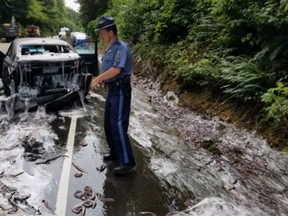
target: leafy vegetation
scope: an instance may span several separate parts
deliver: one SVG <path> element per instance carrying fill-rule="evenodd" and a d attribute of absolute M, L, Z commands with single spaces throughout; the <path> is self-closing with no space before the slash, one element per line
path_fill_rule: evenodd
<path fill-rule="evenodd" d="M 10 23 L 12 16 L 14 16 L 17 24 L 19 24 L 22 28 L 22 33 L 25 34 L 25 28 L 29 25 L 36 25 L 40 27 L 41 33 L 44 36 L 57 35 L 59 31 L 60 27 L 67 26 L 74 30 L 78 30 L 82 29 L 82 25 L 80 21 L 78 13 L 66 7 L 63 0 L 27 0 L 23 1 L 9 0 L 0 0 L 1 7 L 0 10 L 0 19 L 1 23 Z"/>
<path fill-rule="evenodd" d="M 288 87 L 283 84 L 282 82 L 277 82 L 277 87 L 268 89 L 266 93 L 264 93 L 261 97 L 262 103 L 263 101 L 266 105 L 265 110 L 267 114 L 265 116 L 265 120 L 270 121 L 278 127 L 284 127 L 284 129 L 286 129 L 288 125 Z"/>

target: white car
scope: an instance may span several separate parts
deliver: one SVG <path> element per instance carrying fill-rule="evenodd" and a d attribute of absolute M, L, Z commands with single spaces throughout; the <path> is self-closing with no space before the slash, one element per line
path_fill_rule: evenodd
<path fill-rule="evenodd" d="M 58 39 L 42 38 L 20 38 L 14 40 L 11 44 L 6 54 L 1 53 L 0 70 L 0 78 L 2 78 L 5 96 L 11 96 L 16 94 L 21 98 L 36 102 L 37 105 L 45 105 L 47 108 L 58 107 L 62 104 L 78 98 L 81 91 L 83 96 L 87 95 L 90 88 L 90 84 L 92 79 L 92 75 L 88 70 L 84 59 L 75 50 L 71 45 L 64 41 Z"/>

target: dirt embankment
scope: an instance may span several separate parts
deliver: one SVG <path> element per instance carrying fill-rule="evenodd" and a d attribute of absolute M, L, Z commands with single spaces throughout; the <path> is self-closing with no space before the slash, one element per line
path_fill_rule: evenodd
<path fill-rule="evenodd" d="M 266 124 L 261 123 L 260 118 L 261 108 L 262 110 L 261 104 L 250 102 L 246 102 L 234 100 L 222 94 L 219 90 L 207 85 L 190 85 L 184 84 L 178 79 L 175 76 L 171 75 L 164 70 L 155 66 L 149 61 L 145 61 L 139 58 L 134 60 L 134 74 L 139 77 L 143 76 L 145 78 L 149 77 L 159 81 L 161 83 L 161 87 L 164 92 L 173 91 L 178 96 L 180 105 L 182 107 L 188 108 L 201 114 L 213 116 L 217 115 L 221 120 L 232 123 L 237 127 L 244 128 L 251 132 L 254 131 L 266 138 L 274 149 L 288 151 L 288 135 L 287 131 L 277 131 Z"/>

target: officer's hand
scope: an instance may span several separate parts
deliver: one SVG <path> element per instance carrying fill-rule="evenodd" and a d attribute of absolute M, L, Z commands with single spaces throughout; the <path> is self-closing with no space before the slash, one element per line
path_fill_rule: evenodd
<path fill-rule="evenodd" d="M 96 90 L 100 88 L 100 87 L 103 82 L 104 81 L 99 81 L 101 80 L 97 77 L 93 79 L 91 83 L 91 88 Z"/>

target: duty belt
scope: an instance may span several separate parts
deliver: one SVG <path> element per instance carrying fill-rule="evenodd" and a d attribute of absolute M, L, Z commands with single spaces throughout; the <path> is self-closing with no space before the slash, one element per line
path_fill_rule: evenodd
<path fill-rule="evenodd" d="M 118 80 L 113 82 L 105 83 L 105 87 L 108 89 L 110 89 L 114 87 L 118 87 L 123 86 L 129 84 L 130 84 L 130 76 L 127 76 L 123 78 L 124 79 Z"/>

